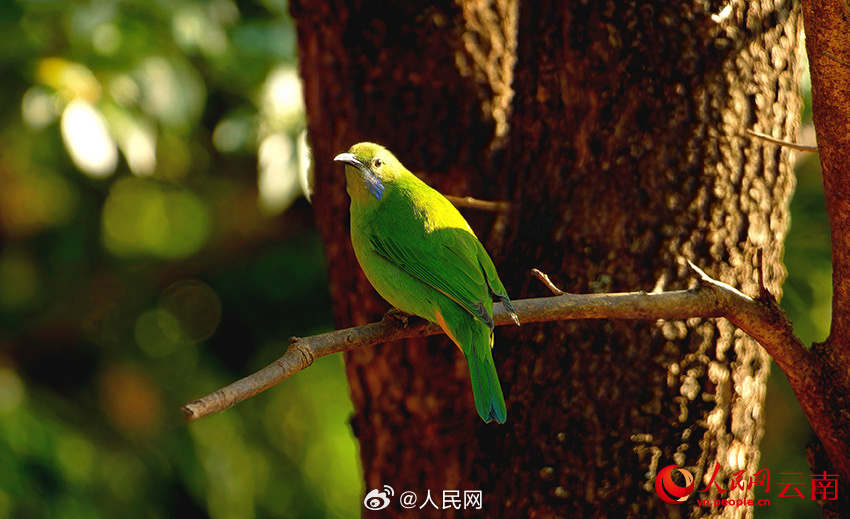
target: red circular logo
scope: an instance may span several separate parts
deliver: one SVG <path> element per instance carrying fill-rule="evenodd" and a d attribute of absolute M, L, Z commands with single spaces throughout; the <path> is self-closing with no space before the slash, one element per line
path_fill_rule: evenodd
<path fill-rule="evenodd" d="M 684 469 L 678 469 L 678 465 L 669 465 L 660 471 L 656 476 L 655 485 L 656 491 L 660 498 L 667 503 L 676 504 L 685 501 L 693 491 L 695 484 L 693 475 L 688 471 Z M 683 487 L 675 483 L 672 478 L 672 470 L 677 469 L 685 479 L 685 486 Z"/>

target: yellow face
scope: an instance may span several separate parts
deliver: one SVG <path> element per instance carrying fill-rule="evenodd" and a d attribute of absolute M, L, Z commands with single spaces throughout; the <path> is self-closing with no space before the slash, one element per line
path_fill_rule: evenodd
<path fill-rule="evenodd" d="M 384 194 L 387 183 L 393 182 L 404 168 L 393 154 L 383 147 L 377 144 L 365 142 L 353 145 L 348 152 L 337 155 L 334 160 L 345 163 L 349 195 L 354 196 L 362 190 L 361 186 L 365 188 L 374 198 L 380 201 Z"/>

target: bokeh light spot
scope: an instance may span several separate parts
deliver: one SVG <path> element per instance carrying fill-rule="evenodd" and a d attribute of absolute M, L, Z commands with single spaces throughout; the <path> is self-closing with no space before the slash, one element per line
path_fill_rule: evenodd
<path fill-rule="evenodd" d="M 298 177 L 297 165 L 293 158 L 293 144 L 288 136 L 281 134 L 272 134 L 265 138 L 259 147 L 258 156 L 259 168 L 258 187 L 260 198 L 261 208 L 270 214 L 279 213 L 288 207 L 302 192 Z"/>
<path fill-rule="evenodd" d="M 167 126 L 176 127 L 184 127 L 192 122 L 202 111 L 206 93 L 203 84 L 194 69 L 182 63 L 159 57 L 150 57 L 144 61 L 138 73 L 138 80 L 142 95 L 142 106 L 147 113 L 154 116 Z"/>
<path fill-rule="evenodd" d="M 157 387 L 147 374 L 128 364 L 120 364 L 108 368 L 101 376 L 98 382 L 101 406 L 109 420 L 120 430 L 128 434 L 136 436 L 148 436 L 152 434 L 159 424 L 162 411 L 161 397 Z"/>
<path fill-rule="evenodd" d="M 65 100 L 81 99 L 91 102 L 97 101 L 101 94 L 101 86 L 92 71 L 84 65 L 56 57 L 48 57 L 40 60 L 37 65 L 37 78 L 44 84 L 59 92 Z"/>
<path fill-rule="evenodd" d="M 209 211 L 203 201 L 188 190 L 174 186 L 167 185 L 151 180 L 128 178 L 115 183 L 104 205 L 102 226 L 104 246 L 113 254 L 126 257 L 151 256 L 169 259 L 181 259 L 192 255 L 204 246 L 210 233 L 210 218 Z"/>
<path fill-rule="evenodd" d="M 71 158 L 75 165 L 84 173 L 90 176 L 100 178 L 108 176 L 113 173 L 116 167 L 118 157 L 116 144 L 110 133 L 106 120 L 100 112 L 92 104 L 80 99 L 75 99 L 68 103 L 63 112 L 60 123 L 62 137 Z"/>
<path fill-rule="evenodd" d="M 3 367 L 5 368 L 0 368 L 0 413 L 7 413 L 15 410 L 21 403 L 24 399 L 25 395 L 25 389 L 22 381 L 12 369 Z"/>
<path fill-rule="evenodd" d="M 185 280 L 173 284 L 164 291 L 160 305 L 164 309 L 177 317 L 182 331 L 193 341 L 200 341 L 209 337 L 213 334 L 221 319 L 222 311 L 221 301 L 215 291 L 208 285 L 198 280 Z"/>
<path fill-rule="evenodd" d="M 255 122 L 249 117 L 243 117 L 235 116 L 223 120 L 216 126 L 212 137 L 213 143 L 218 150 L 224 153 L 231 153 L 245 149 L 253 135 Z"/>
<path fill-rule="evenodd" d="M 97 27 L 92 33 L 92 46 L 97 52 L 103 55 L 112 55 L 119 49 L 122 39 L 120 30 L 113 24 L 109 23 L 105 23 Z"/>
<path fill-rule="evenodd" d="M 125 452 L 100 456 L 102 460 L 98 468 L 104 487 L 118 498 L 124 501 L 128 501 L 137 495 L 139 484 L 143 477 L 144 468 L 137 457 Z"/>
<path fill-rule="evenodd" d="M 312 195 L 313 177 L 312 156 L 312 151 L 307 140 L 307 132 L 305 128 L 299 135 L 296 142 L 298 169 L 298 178 L 304 195 L 307 200 L 312 203 L 311 197 Z"/>
<path fill-rule="evenodd" d="M 292 67 L 287 66 L 274 69 L 269 75 L 263 87 L 262 98 L 262 110 L 272 128 L 280 130 L 293 131 L 303 124 L 304 116 L 304 106 L 301 82 L 296 70 Z"/>
<path fill-rule="evenodd" d="M 136 342 L 145 353 L 152 357 L 158 358 L 165 357 L 174 352 L 179 345 L 191 343 L 183 333 L 179 321 L 176 316 L 166 309 L 157 307 L 140 315 L 136 322 L 134 333 Z"/>
<path fill-rule="evenodd" d="M 40 290 L 40 284 L 38 272 L 31 258 L 23 252 L 11 248 L 0 255 L 0 298 L 0 307 L 13 311 L 25 310 L 34 304 L 38 297 Z"/>
<path fill-rule="evenodd" d="M 117 142 L 127 161 L 128 166 L 133 173 L 140 176 L 150 175 L 155 171 L 157 162 L 156 157 L 156 131 L 150 123 L 136 116 L 116 103 L 104 103 L 102 107 L 103 114 L 108 122 Z"/>
<path fill-rule="evenodd" d="M 0 519 L 5 519 L 11 516 L 10 512 L 11 508 L 11 499 L 7 493 L 0 489 Z"/>
<path fill-rule="evenodd" d="M 39 86 L 35 86 L 26 91 L 22 99 L 21 106 L 22 115 L 25 122 L 31 127 L 35 129 L 41 129 L 52 123 L 57 117 L 59 113 L 57 109 L 57 100 L 55 95 L 49 93 Z"/>
<path fill-rule="evenodd" d="M 17 237 L 23 237 L 40 231 L 47 227 L 64 225 L 72 218 L 77 208 L 77 192 L 72 184 L 60 174 L 46 169 L 31 169 L 22 174 L 9 172 L 5 175 L 0 167 L 0 225 L 10 234 Z"/>
<path fill-rule="evenodd" d="M 83 437 L 72 434 L 58 436 L 57 441 L 56 450 L 57 460 L 64 474 L 69 480 L 82 482 L 90 478 L 95 457 L 93 445 Z"/>

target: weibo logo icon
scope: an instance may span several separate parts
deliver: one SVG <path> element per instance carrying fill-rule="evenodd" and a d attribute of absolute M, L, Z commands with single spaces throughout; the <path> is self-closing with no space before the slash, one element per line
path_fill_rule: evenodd
<path fill-rule="evenodd" d="M 688 470 L 682 469 L 678 469 L 678 465 L 669 465 L 656 474 L 655 487 L 657 493 L 662 500 L 668 503 L 675 504 L 683 502 L 688 498 L 693 491 L 695 484 L 693 475 Z M 679 472 L 685 479 L 685 486 L 683 487 L 675 483 L 672 478 L 672 471 L 677 468 Z"/>

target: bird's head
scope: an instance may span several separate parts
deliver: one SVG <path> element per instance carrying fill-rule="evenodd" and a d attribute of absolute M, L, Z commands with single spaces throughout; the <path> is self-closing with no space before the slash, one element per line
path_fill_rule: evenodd
<path fill-rule="evenodd" d="M 370 196 L 379 201 L 383 198 L 386 188 L 394 182 L 403 172 L 404 168 L 395 156 L 384 147 L 370 142 L 362 142 L 352 146 L 348 152 L 337 155 L 333 160 L 345 163 L 347 186 L 348 192 L 352 198 Z"/>

